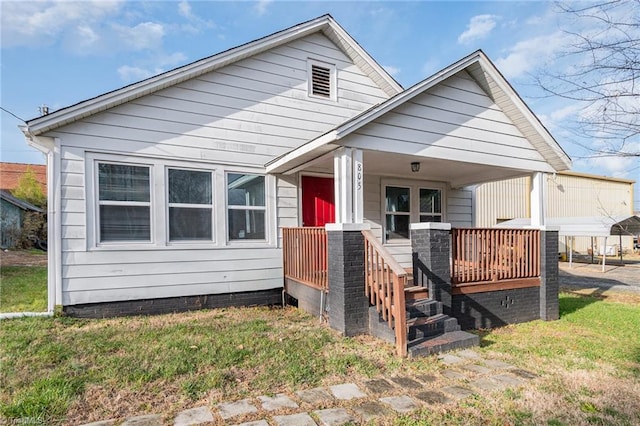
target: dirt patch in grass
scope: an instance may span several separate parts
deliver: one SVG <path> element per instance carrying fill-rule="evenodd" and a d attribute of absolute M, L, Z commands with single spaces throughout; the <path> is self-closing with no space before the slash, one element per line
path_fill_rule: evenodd
<path fill-rule="evenodd" d="M 37 250 L 0 250 L 0 265 L 5 266 L 47 266 L 47 253 Z"/>

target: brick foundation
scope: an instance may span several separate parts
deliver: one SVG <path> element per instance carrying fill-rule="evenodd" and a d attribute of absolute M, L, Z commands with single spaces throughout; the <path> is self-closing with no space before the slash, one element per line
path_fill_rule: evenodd
<path fill-rule="evenodd" d="M 282 305 L 282 289 L 277 289 L 259 291 L 193 296 L 110 302 L 64 306 L 63 311 L 66 315 L 79 318 L 105 318 L 136 315 L 150 315 L 183 312 L 204 309 L 245 306 L 259 306 Z"/>
<path fill-rule="evenodd" d="M 493 328 L 509 324 L 525 322 L 539 319 L 540 293 L 540 287 L 529 287 L 516 289 L 458 295 L 454 295 L 452 299 L 452 316 L 458 319 L 459 323 L 463 330 L 485 328 Z"/>

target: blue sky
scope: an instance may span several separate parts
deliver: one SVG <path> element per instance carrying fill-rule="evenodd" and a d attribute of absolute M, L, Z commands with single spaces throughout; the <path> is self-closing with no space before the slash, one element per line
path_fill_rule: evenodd
<path fill-rule="evenodd" d="M 550 2 L 375 2 L 360 1 L 322 2 L 244 1 L 240 2 L 186 1 L 13 2 L 1 0 L 1 105 L 24 120 L 38 116 L 38 106 L 44 104 L 55 110 L 98 95 L 150 76 L 191 62 L 324 14 L 329 13 L 383 66 L 406 88 L 479 48 L 484 50 L 572 158 L 576 171 L 636 179 L 640 177 L 639 160 L 614 158 L 587 159 L 583 148 L 574 143 L 564 123 L 580 110 L 575 104 L 559 99 L 544 97 L 533 81 L 539 70 L 559 67 L 552 59 L 566 47 L 568 31 L 585 31 L 576 22 L 557 12 L 557 6 Z M 21 121 L 2 111 L 1 161 L 44 163 L 42 155 L 27 147 L 17 126 Z M 636 184 L 635 208 L 640 210 L 640 195 Z"/>

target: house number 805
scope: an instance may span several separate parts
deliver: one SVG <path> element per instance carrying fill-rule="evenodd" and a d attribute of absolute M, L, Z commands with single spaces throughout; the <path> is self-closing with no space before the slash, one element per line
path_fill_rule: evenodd
<path fill-rule="evenodd" d="M 363 164 L 359 163 L 357 165 L 357 171 L 356 175 L 357 181 L 357 190 L 361 190 L 362 188 L 362 165 Z"/>

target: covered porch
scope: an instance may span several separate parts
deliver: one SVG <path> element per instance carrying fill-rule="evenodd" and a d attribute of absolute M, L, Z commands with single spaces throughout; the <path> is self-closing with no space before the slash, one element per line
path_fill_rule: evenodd
<path fill-rule="evenodd" d="M 481 328 L 534 319 L 557 317 L 557 240 L 548 236 L 555 231 L 544 228 L 544 174 L 569 168 L 568 157 L 481 52 L 475 53 L 410 89 L 352 119 L 333 130 L 267 164 L 267 171 L 298 183 L 298 227 L 282 227 L 285 290 L 304 304 L 316 305 L 315 312 L 327 316 L 330 325 L 347 335 L 367 332 L 394 342 L 399 355 L 428 353 L 477 343 L 477 336 L 462 332 L 460 328 Z M 505 231 L 473 229 L 472 185 L 519 176 L 531 177 L 531 228 Z M 312 297 L 303 289 L 314 289 L 320 297 Z"/>

